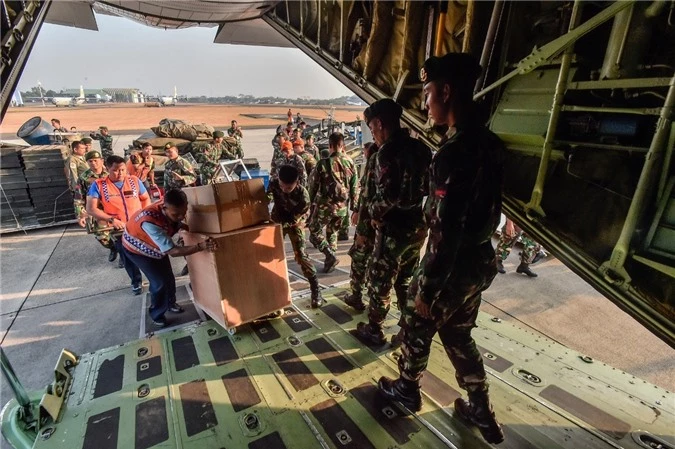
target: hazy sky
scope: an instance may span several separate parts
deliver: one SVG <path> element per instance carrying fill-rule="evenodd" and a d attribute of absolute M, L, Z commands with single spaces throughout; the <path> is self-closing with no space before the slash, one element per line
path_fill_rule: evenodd
<path fill-rule="evenodd" d="M 65 88 L 94 88 L 117 87 L 137 88 L 150 95 L 173 94 L 173 86 L 177 86 L 179 95 L 214 96 L 249 94 L 257 96 L 332 98 L 353 93 L 298 49 L 246 46 L 213 43 L 218 28 L 194 28 L 178 30 L 164 30 L 145 26 L 124 18 L 96 15 L 99 31 L 91 31 L 44 23 L 19 83 L 20 90 L 25 91 L 41 82 L 44 88 L 58 91 Z M 82 64 L 73 64 L 78 59 Z"/>

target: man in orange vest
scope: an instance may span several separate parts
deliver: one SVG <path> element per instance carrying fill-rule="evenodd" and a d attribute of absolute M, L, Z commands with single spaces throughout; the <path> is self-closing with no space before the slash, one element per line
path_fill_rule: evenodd
<path fill-rule="evenodd" d="M 127 259 L 132 261 L 145 274 L 149 281 L 151 298 L 149 313 L 155 325 L 165 327 L 168 323 L 164 315 L 168 311 L 175 313 L 182 313 L 183 309 L 176 303 L 176 291 L 175 280 L 170 260 L 168 256 L 177 257 L 187 256 L 203 250 L 213 251 L 217 248 L 215 240 L 210 238 L 191 246 L 176 246 L 172 240 L 172 236 L 182 229 L 188 229 L 183 221 L 187 212 L 188 204 L 186 194 L 179 190 L 170 190 L 165 193 L 164 201 L 156 203 L 136 212 L 127 223 L 122 239 L 124 252 Z"/>
<path fill-rule="evenodd" d="M 91 186 L 87 194 L 86 209 L 88 214 L 98 220 L 106 222 L 108 226 L 120 231 L 124 231 L 125 225 L 134 213 L 151 204 L 151 200 L 143 183 L 135 176 L 127 176 L 127 168 L 125 160 L 119 156 L 113 155 L 106 158 L 106 165 L 109 175 L 96 180 Z M 127 259 L 122 250 L 122 241 L 116 237 L 115 244 L 131 282 L 133 295 L 140 295 L 142 291 L 142 278 L 140 270 L 132 261 Z"/>

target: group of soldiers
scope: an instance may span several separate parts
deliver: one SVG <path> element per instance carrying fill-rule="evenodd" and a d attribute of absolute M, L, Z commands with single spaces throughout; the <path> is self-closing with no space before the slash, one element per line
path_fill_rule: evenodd
<path fill-rule="evenodd" d="M 356 336 L 370 346 L 380 346 L 386 343 L 383 327 L 391 302 L 391 289 L 395 291 L 401 316 L 399 323 L 401 330 L 391 341 L 391 345 L 401 347 L 398 379 L 382 377 L 377 384 L 381 394 L 412 411 L 422 410 L 420 380 L 427 366 L 433 337 L 437 332 L 455 369 L 459 385 L 468 392 L 468 400 L 457 399 L 454 405 L 459 416 L 477 427 L 488 443 L 499 443 L 505 439 L 489 400 L 487 379 L 482 359 L 470 332 L 476 324 L 482 293 L 488 288 L 498 272 L 498 258 L 490 239 L 500 223 L 503 168 L 503 146 L 499 138 L 485 127 L 472 98 L 474 85 L 481 72 L 481 66 L 469 54 L 451 53 L 441 57 L 429 57 L 420 72 L 427 112 L 435 125 L 448 128 L 435 152 L 400 126 L 402 108 L 393 100 L 385 99 L 374 102 L 363 113 L 375 143 L 366 146 L 366 167 L 359 184 L 354 164 L 342 152 L 344 145 L 342 135 L 335 133 L 329 136 L 329 158 L 320 158 L 309 170 L 300 134 L 290 138 L 284 130 L 277 134 L 269 193 L 275 200 L 271 218 L 283 224 L 284 233 L 290 235 L 296 258 L 312 287 L 312 307 L 319 307 L 323 301 L 318 291 L 315 270 L 306 254 L 303 227 L 309 222 L 310 242 L 325 255 L 324 272 L 335 268 L 336 233 L 348 213 L 347 204 L 351 201 L 351 221 L 357 229 L 351 250 L 351 291 L 344 302 L 358 311 L 367 311 L 367 320 L 357 324 Z M 428 241 L 424 257 L 420 260 L 421 250 L 427 237 Z"/>
<path fill-rule="evenodd" d="M 114 156 L 113 147 L 113 139 L 106 126 L 101 126 L 98 133 L 91 133 L 89 137 L 71 143 L 71 153 L 65 162 L 65 172 L 74 200 L 75 212 L 81 226 L 88 228 L 89 232 L 93 233 L 100 244 L 109 250 L 108 261 L 116 261 L 119 251 L 114 242 L 120 233 L 110 231 L 110 226 L 102 225 L 87 212 L 86 203 L 87 195 L 92 185 L 99 179 L 105 178 L 109 174 L 105 162 L 110 156 Z M 214 131 L 212 141 L 198 148 L 195 157 L 202 164 L 197 171 L 188 160 L 180 156 L 177 146 L 171 142 L 165 144 L 164 151 L 167 160 L 161 185 L 165 191 L 201 184 L 208 184 L 212 183 L 220 159 L 243 159 L 243 148 L 242 143 L 243 133 L 236 121 L 232 119 L 231 126 L 227 131 L 229 138 L 228 143 L 224 142 L 225 133 L 221 131 Z M 130 153 L 125 163 L 125 171 L 128 176 L 134 176 L 149 191 L 157 188 L 155 177 L 156 162 L 153 156 L 154 147 L 146 142 Z M 52 119 L 52 125 L 56 131 L 64 131 L 58 119 Z M 92 139 L 100 141 L 101 151 L 92 149 Z M 124 261 L 119 257 L 118 268 L 124 268 Z"/>

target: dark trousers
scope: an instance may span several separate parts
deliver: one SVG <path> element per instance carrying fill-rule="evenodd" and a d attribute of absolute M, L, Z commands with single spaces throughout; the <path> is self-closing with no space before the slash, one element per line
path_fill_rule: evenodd
<path fill-rule="evenodd" d="M 140 286 L 142 282 L 142 278 L 141 273 L 138 266 L 133 261 L 129 259 L 127 252 L 123 250 L 123 246 L 121 236 L 116 238 L 114 244 L 118 252 L 119 256 L 124 264 L 124 267 L 131 281 L 132 286 Z"/>
<path fill-rule="evenodd" d="M 149 289 L 151 297 L 151 301 L 149 311 L 150 316 L 154 320 L 160 319 L 176 299 L 176 289 L 175 280 L 169 256 L 165 256 L 161 259 L 156 259 L 129 252 L 125 249 L 127 259 L 131 259 L 136 264 L 149 280 Z"/>

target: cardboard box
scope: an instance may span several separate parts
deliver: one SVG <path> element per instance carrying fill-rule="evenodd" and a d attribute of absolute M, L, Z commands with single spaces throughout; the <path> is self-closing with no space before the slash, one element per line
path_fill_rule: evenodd
<path fill-rule="evenodd" d="M 270 220 L 268 203 L 262 179 L 252 179 L 252 180 L 218 183 L 205 186 L 184 188 L 188 201 L 188 207 L 187 222 L 192 232 L 205 233 L 223 233 L 260 224 Z"/>
<path fill-rule="evenodd" d="M 277 224 L 268 224 L 221 234 L 211 234 L 207 236 L 217 241 L 218 247 L 217 252 L 202 251 L 187 257 L 190 279 L 195 301 L 206 313 L 225 328 L 235 327 L 278 310 L 291 304 L 291 296 L 281 226 Z M 205 239 L 207 235 L 191 232 L 184 234 L 185 245 L 193 245 Z"/>

